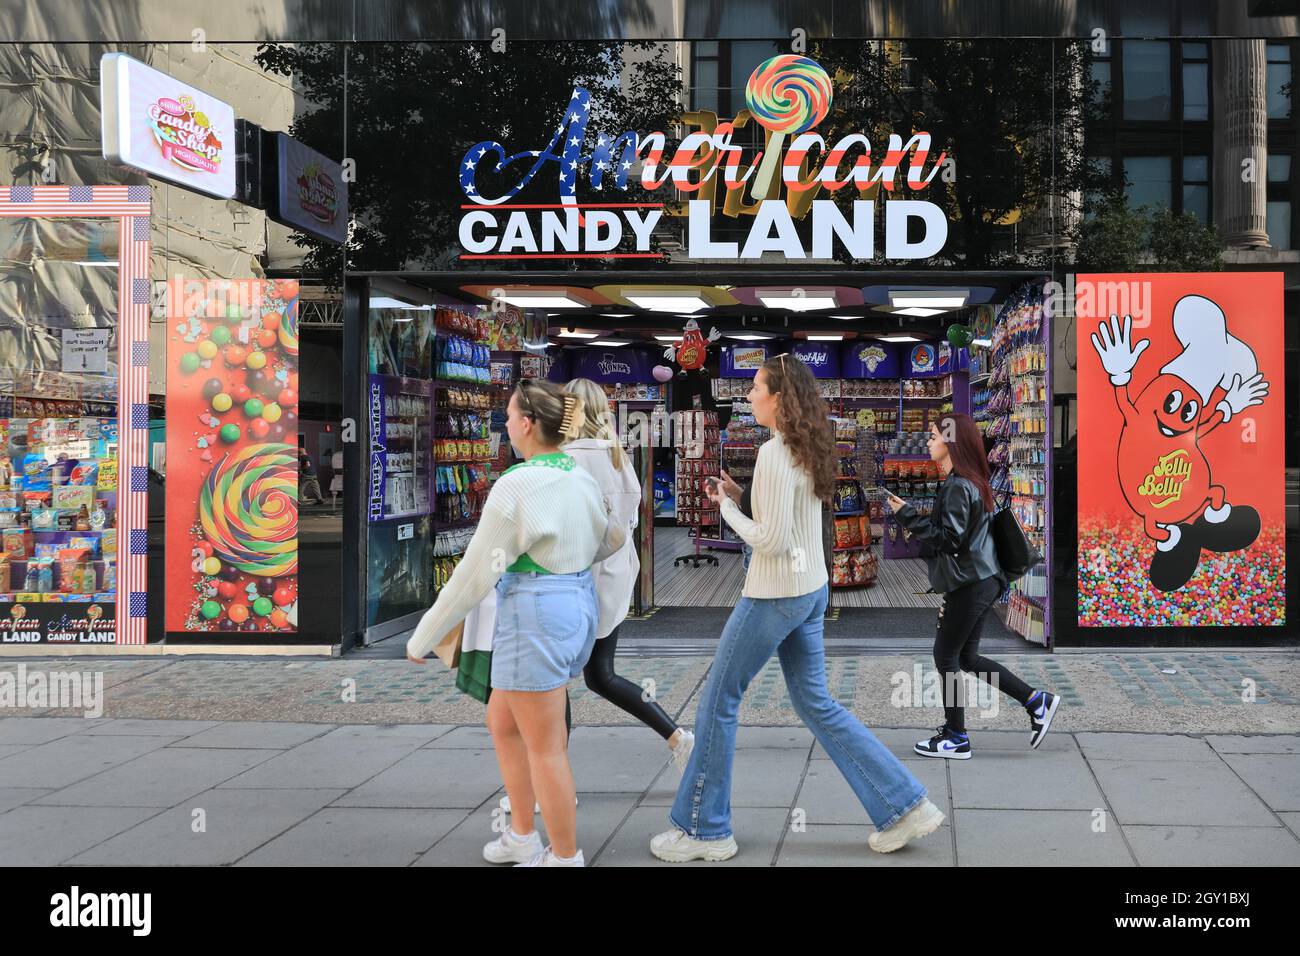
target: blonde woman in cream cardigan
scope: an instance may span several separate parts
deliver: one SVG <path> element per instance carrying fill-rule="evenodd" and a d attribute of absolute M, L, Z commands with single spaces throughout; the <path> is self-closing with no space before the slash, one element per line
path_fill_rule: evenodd
<path fill-rule="evenodd" d="M 583 866 L 583 855 L 576 845 L 575 787 L 567 754 L 565 716 L 566 683 L 580 673 L 594 646 L 599 615 L 591 570 L 607 541 L 622 544 L 621 534 L 609 538 L 610 525 L 597 483 L 558 447 L 565 438 L 576 437 L 583 418 L 582 401 L 546 381 L 522 380 L 508 403 L 507 429 L 511 443 L 524 461 L 506 470 L 493 485 L 466 553 L 407 643 L 407 657 L 417 663 L 496 586 L 497 611 L 493 642 L 487 719 L 506 791 L 515 810 L 509 829 L 483 849 L 488 862 L 539 866 Z M 544 848 L 534 825 L 534 801 L 538 801 L 551 843 Z"/>
<path fill-rule="evenodd" d="M 637 524 L 643 494 L 629 459 L 618 440 L 604 390 L 592 380 L 580 378 L 570 381 L 563 390 L 582 399 L 586 419 L 577 438 L 566 443 L 563 449 L 597 481 L 612 520 L 618 520 L 627 530 L 627 541 L 619 551 L 592 567 L 600 615 L 596 644 L 584 672 L 586 687 L 654 730 L 667 741 L 678 771 L 684 770 L 695 739 L 691 731 L 677 725 L 656 701 L 645 699 L 642 688 L 614 672 L 618 628 L 627 615 L 640 566 L 639 559 L 631 533 Z"/>

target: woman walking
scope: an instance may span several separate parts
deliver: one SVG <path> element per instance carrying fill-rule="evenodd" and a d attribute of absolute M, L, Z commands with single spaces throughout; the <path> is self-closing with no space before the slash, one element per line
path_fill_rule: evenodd
<path fill-rule="evenodd" d="M 971 748 L 961 703 L 961 671 L 969 672 L 1018 701 L 1028 712 L 1031 725 L 1031 748 L 1036 749 L 1049 729 L 1060 698 L 1044 690 L 1034 690 L 1005 667 L 979 654 L 979 637 L 997 599 L 1007 587 L 1007 580 L 998 563 L 990 530 L 994 506 L 984 442 L 977 425 L 968 414 L 945 414 L 930 426 L 929 453 L 944 476 L 931 516 L 920 515 L 912 506 L 891 494 L 887 502 L 905 528 L 918 539 L 927 562 L 932 589 L 943 594 L 934 649 L 935 665 L 943 680 L 945 723 L 934 736 L 914 745 L 920 755 L 954 759 L 970 759 Z"/>
<path fill-rule="evenodd" d="M 748 396 L 758 423 L 772 429 L 772 437 L 759 450 L 752 487 L 753 519 L 744 517 L 734 494 L 715 484 L 709 496 L 721 506 L 722 518 L 754 549 L 740 600 L 725 626 L 699 705 L 695 729 L 696 743 L 669 816 L 674 828 L 652 838 L 650 851 L 661 860 L 727 860 L 739 851 L 730 825 L 731 778 L 739 707 L 745 689 L 774 652 L 778 654 L 793 707 L 840 770 L 877 828 L 867 841 L 873 850 L 887 853 L 937 829 L 945 817 L 927 798 L 927 790 L 859 721 L 827 693 L 823 633 L 829 583 L 822 553 L 821 503 L 832 495 L 834 480 L 834 447 L 826 409 L 810 371 L 797 357 L 782 355 L 763 364 Z"/>
<path fill-rule="evenodd" d="M 519 383 L 508 404 L 507 429 L 512 446 L 524 461 L 506 470 L 492 487 L 474 535 L 461 562 L 407 643 L 407 658 L 419 662 L 496 585 L 497 601 L 487 718 L 507 795 L 516 810 L 507 831 L 483 849 L 489 862 L 542 866 L 583 866 L 583 855 L 576 845 L 575 789 L 566 749 L 565 686 L 585 665 L 596 639 L 598 612 L 590 567 L 601 554 L 609 524 L 597 483 L 558 447 L 565 438 L 577 436 L 583 416 L 582 401 L 549 382 L 524 379 Z M 544 848 L 534 826 L 534 801 L 538 801 L 551 843 Z"/>
<path fill-rule="evenodd" d="M 563 390 L 581 399 L 586 415 L 579 437 L 564 444 L 564 450 L 597 481 L 611 518 L 629 531 L 624 547 L 592 568 L 599 610 L 596 645 L 583 672 L 586 687 L 654 730 L 667 741 L 678 770 L 683 772 L 693 746 L 694 734 L 676 724 L 656 701 L 645 699 L 642 688 L 615 673 L 614 665 L 619 627 L 627 615 L 640 564 L 631 533 L 638 521 L 642 492 L 628 457 L 619 443 L 603 388 L 586 378 L 571 380 Z"/>

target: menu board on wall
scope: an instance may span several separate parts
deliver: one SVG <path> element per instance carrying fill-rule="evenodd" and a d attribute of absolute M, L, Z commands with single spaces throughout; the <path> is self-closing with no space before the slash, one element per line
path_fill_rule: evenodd
<path fill-rule="evenodd" d="M 298 624 L 298 512 L 299 458 L 297 446 L 298 362 L 298 282 L 287 280 L 177 280 L 169 282 L 167 352 L 166 597 L 165 626 L 169 632 L 296 632 Z"/>
<path fill-rule="evenodd" d="M 1077 277 L 1079 489 L 1079 625 L 1091 627 L 1285 625 L 1285 433 L 1283 283 L 1281 273 L 1180 274 L 1081 275 Z"/>

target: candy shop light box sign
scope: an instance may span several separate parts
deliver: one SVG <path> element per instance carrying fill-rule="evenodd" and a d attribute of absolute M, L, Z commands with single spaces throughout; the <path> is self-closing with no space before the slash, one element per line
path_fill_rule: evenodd
<path fill-rule="evenodd" d="M 749 194 L 753 216 L 745 243 L 712 239 L 713 198 L 688 200 L 687 259 L 753 260 L 772 253 L 793 260 L 834 258 L 837 243 L 859 260 L 874 257 L 873 232 L 878 206 L 884 206 L 886 260 L 925 259 L 941 253 L 947 237 L 948 222 L 941 207 L 926 200 L 854 200 L 847 215 L 830 200 L 804 201 L 807 196 L 853 187 L 861 194 L 878 186 L 893 194 L 903 167 L 907 189 L 923 190 L 940 171 L 947 154 L 941 153 L 926 172 L 931 136 L 917 131 L 906 141 L 892 133 L 884 160 L 873 170 L 870 142 L 864 133 L 847 134 L 831 147 L 813 128 L 827 116 L 833 97 L 831 78 L 815 60 L 785 53 L 762 62 L 751 75 L 745 89 L 746 107 L 734 120 L 686 136 L 665 166 L 665 133 L 588 133 L 591 93 L 576 87 L 547 147 L 508 154 L 501 142 L 486 139 L 470 148 L 459 165 L 459 183 L 467 199 L 459 225 L 462 259 L 662 258 L 649 243 L 669 204 L 603 202 L 606 186 L 625 191 L 634 166 L 640 162 L 640 185 L 653 192 L 669 184 L 679 193 L 714 192 L 719 180 L 729 196 Z M 736 129 L 752 119 L 770 133 L 766 147 L 742 167 L 742 147 L 731 142 Z M 558 177 L 559 203 L 516 203 L 519 193 L 549 169 Z M 792 207 L 811 217 L 811 246 L 807 249 L 795 228 Z M 633 238 L 634 251 L 615 252 L 626 235 Z M 919 223 L 920 239 L 908 241 L 909 224 Z M 737 216 L 740 207 L 728 199 L 723 214 Z M 578 184 L 584 178 L 590 191 L 579 201 Z M 777 198 L 783 187 L 790 201 Z"/>
<path fill-rule="evenodd" d="M 234 144 L 235 115 L 233 106 L 122 53 L 109 53 L 101 57 L 102 152 L 107 161 L 132 167 L 196 191 L 222 198 L 233 198 L 236 191 Z"/>

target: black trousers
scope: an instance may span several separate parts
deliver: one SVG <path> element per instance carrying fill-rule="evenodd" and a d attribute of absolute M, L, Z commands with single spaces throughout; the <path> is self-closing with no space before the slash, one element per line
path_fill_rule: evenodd
<path fill-rule="evenodd" d="M 609 635 L 596 641 L 594 649 L 583 673 L 585 683 L 590 690 L 648 726 L 667 741 L 679 727 L 656 701 L 643 699 L 643 688 L 614 673 L 614 667 L 618 630 L 617 626 Z M 566 730 L 572 728 L 570 703 L 566 692 Z"/>
<path fill-rule="evenodd" d="M 964 708 L 961 704 L 962 671 L 971 673 L 994 687 L 1026 706 L 1034 691 L 1026 683 L 1000 664 L 979 654 L 979 642 L 983 628 L 1002 589 L 1001 579 L 993 577 L 947 592 L 940 612 L 934 651 L 935 664 L 943 681 L 943 697 L 947 728 L 957 732 L 965 732 Z"/>

